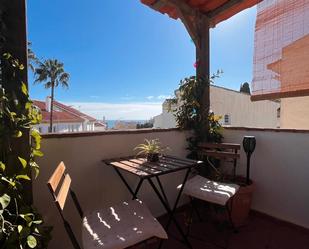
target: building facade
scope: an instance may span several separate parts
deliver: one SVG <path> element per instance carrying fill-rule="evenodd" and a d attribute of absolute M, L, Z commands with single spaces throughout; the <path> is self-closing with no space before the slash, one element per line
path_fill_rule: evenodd
<path fill-rule="evenodd" d="M 281 111 L 280 126 L 281 128 L 290 129 L 304 129 L 308 130 L 309 128 L 309 96 L 304 96 L 306 97 L 301 97 L 285 98 L 281 99 Z"/>
<path fill-rule="evenodd" d="M 53 110 L 53 123 L 52 132 L 64 133 L 75 132 L 84 132 L 95 131 L 95 127 L 96 119 L 75 109 L 70 106 L 65 105 L 57 101 L 54 101 Z M 46 102 L 42 101 L 34 100 L 33 103 L 39 110 L 42 115 L 42 119 L 41 123 L 35 126 L 39 131 L 40 133 L 45 134 L 49 132 L 50 120 L 51 102 L 51 98 L 47 97 L 45 101 Z"/>
<path fill-rule="evenodd" d="M 210 110 L 216 114 L 222 116 L 220 122 L 223 126 L 246 127 L 278 128 L 280 127 L 280 116 L 278 112 L 280 113 L 280 102 L 276 101 L 268 101 L 270 100 L 254 102 L 250 100 L 251 95 L 233 90 L 213 85 L 210 85 Z M 169 102 L 167 99 L 162 106 L 162 113 L 154 118 L 154 128 L 174 128 L 177 124 L 174 116 L 172 112 L 169 112 Z M 171 109 L 174 109 L 178 106 L 172 106 Z"/>

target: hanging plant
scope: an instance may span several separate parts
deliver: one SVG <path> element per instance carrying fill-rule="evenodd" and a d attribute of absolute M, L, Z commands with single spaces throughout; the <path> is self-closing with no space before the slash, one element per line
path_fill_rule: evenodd
<path fill-rule="evenodd" d="M 22 249 L 31 248 L 46 248 L 50 237 L 50 227 L 44 227 L 42 217 L 29 202 L 29 194 L 31 197 L 31 192 L 27 187 L 31 186 L 31 181 L 35 179 L 39 173 L 39 167 L 34 159 L 43 155 L 40 149 L 41 137 L 38 131 L 32 127 L 40 122 L 41 116 L 30 100 L 26 84 L 22 82 L 21 77 L 22 71 L 25 70 L 23 65 L 9 54 L 5 54 L 1 57 L 0 90 L 0 190 L 0 248 L 18 248 Z M 22 141 L 29 141 L 30 135 L 30 150 L 24 155 L 19 155 L 18 145 L 22 144 Z M 24 145 L 28 148 L 28 143 Z"/>

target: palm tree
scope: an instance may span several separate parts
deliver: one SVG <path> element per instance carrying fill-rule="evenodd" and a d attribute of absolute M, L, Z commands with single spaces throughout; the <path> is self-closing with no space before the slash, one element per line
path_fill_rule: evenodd
<path fill-rule="evenodd" d="M 39 63 L 39 59 L 37 58 L 35 53 L 33 51 L 31 47 L 32 45 L 32 43 L 28 41 L 28 49 L 27 47 L 28 53 L 27 51 L 28 55 L 28 65 L 29 69 L 33 72 L 35 72 L 35 65 Z"/>
<path fill-rule="evenodd" d="M 51 88 L 51 98 L 50 119 L 50 123 L 49 132 L 52 132 L 53 122 L 53 110 L 54 94 L 55 88 L 59 86 L 60 85 L 65 88 L 68 88 L 68 83 L 70 76 L 69 74 L 64 71 L 64 64 L 55 59 L 56 60 L 48 59 L 43 62 L 39 62 L 37 68 L 35 68 L 35 82 L 33 83 L 44 83 L 45 88 L 47 89 Z"/>

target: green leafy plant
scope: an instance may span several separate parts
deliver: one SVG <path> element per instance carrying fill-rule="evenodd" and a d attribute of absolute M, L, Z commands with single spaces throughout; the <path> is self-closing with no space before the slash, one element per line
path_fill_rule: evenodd
<path fill-rule="evenodd" d="M 34 158 L 44 155 L 40 150 L 41 137 L 38 131 L 32 127 L 39 123 L 41 119 L 40 113 L 30 100 L 26 84 L 21 80 L 21 76 L 24 66 L 16 59 L 9 54 L 5 54 L 1 57 L 0 92 L 0 197 L 0 248 L 18 248 L 22 249 L 33 248 L 47 248 L 51 228 L 43 226 L 43 219 L 29 201 L 31 181 L 35 179 L 39 173 L 39 167 Z M 20 144 L 25 143 L 26 146 L 30 136 L 30 150 L 22 155 L 20 155 Z"/>
<path fill-rule="evenodd" d="M 145 139 L 145 143 L 141 144 L 140 144 L 133 149 L 135 150 L 139 150 L 139 153 L 138 151 L 137 155 L 141 155 L 154 154 L 160 153 L 164 150 L 161 147 L 161 142 L 160 144 L 159 139 L 153 139 L 151 140 Z"/>
<path fill-rule="evenodd" d="M 193 76 L 186 78 L 180 82 L 179 88 L 174 98 L 169 101 L 170 107 L 170 111 L 174 113 L 178 128 L 185 130 L 189 130 L 193 131 L 193 136 L 187 139 L 189 143 L 188 150 L 190 151 L 189 158 L 197 158 L 198 150 L 197 146 L 201 141 L 216 142 L 221 142 L 223 137 L 222 134 L 222 127 L 219 122 L 220 117 L 209 111 L 209 109 L 203 109 L 201 104 L 203 99 L 203 93 L 205 88 L 205 84 L 212 84 L 216 78 L 218 78 L 222 72 L 218 70 L 217 73 L 212 75 L 209 80 L 206 81 Z M 209 128 L 207 134 L 204 134 L 203 129 L 207 125 Z"/>
<path fill-rule="evenodd" d="M 134 150 L 138 150 L 137 156 L 141 155 L 146 156 L 149 161 L 158 161 L 159 159 L 159 154 L 161 154 L 164 150 L 168 149 L 168 147 L 162 148 L 159 139 L 153 139 L 151 140 L 145 139 L 145 143 L 141 144 L 140 144 L 134 148 Z"/>
<path fill-rule="evenodd" d="M 216 115 L 212 112 L 210 112 L 208 116 L 209 125 L 208 142 L 211 142 L 218 143 L 222 142 L 223 136 L 222 134 L 223 128 L 219 121 L 222 119 L 222 116 L 218 115 Z"/>
<path fill-rule="evenodd" d="M 204 141 L 218 143 L 222 142 L 223 137 L 222 132 L 223 129 L 220 123 L 221 116 L 216 115 L 208 109 L 203 109 L 202 105 L 204 93 L 205 85 L 214 83 L 214 80 L 219 77 L 222 71 L 217 71 L 217 73 L 213 75 L 206 81 L 193 76 L 186 78 L 180 82 L 180 86 L 173 99 L 169 100 L 170 107 L 170 111 L 174 113 L 178 128 L 185 130 L 189 130 L 193 132 L 193 135 L 187 139 L 189 152 L 188 157 L 192 159 L 205 159 L 203 158 L 199 158 L 199 151 L 198 144 Z M 202 166 L 197 169 L 201 175 L 208 176 L 210 173 L 214 165 L 217 166 L 217 162 L 211 159 L 206 163 L 209 167 Z M 205 135 L 204 128 L 206 126 L 209 128 Z"/>

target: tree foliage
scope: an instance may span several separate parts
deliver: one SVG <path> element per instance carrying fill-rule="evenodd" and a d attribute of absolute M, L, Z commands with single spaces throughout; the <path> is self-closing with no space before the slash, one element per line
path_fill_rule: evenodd
<path fill-rule="evenodd" d="M 136 129 L 140 129 L 153 128 L 154 124 L 154 119 L 151 119 L 146 122 L 144 123 L 139 123 L 136 125 Z"/>
<path fill-rule="evenodd" d="M 52 132 L 53 122 L 53 112 L 54 94 L 54 90 L 60 85 L 64 88 L 68 88 L 69 86 L 68 81 L 69 83 L 70 76 L 64 69 L 64 64 L 56 59 L 55 60 L 51 59 L 49 59 L 42 62 L 37 62 L 38 66 L 35 70 L 35 83 L 44 83 L 45 88 L 47 89 L 51 89 L 51 101 L 50 120 L 50 124 L 49 131 Z"/>
<path fill-rule="evenodd" d="M 28 42 L 27 55 L 28 53 L 28 68 L 33 72 L 35 72 L 35 68 L 36 66 L 39 62 L 39 60 L 34 52 L 31 47 L 32 47 L 32 43 L 30 42 Z"/>
<path fill-rule="evenodd" d="M 174 113 L 176 120 L 178 128 L 185 130 L 193 130 L 193 137 L 188 138 L 189 146 L 188 148 L 190 152 L 189 157 L 193 158 L 197 158 L 197 145 L 206 138 L 207 142 L 221 142 L 222 138 L 221 130 L 222 128 L 219 122 L 220 117 L 217 116 L 210 112 L 209 109 L 203 109 L 201 104 L 205 87 L 205 85 L 213 83 L 215 79 L 219 77 L 222 71 L 217 71 L 217 73 L 211 76 L 209 80 L 207 81 L 196 78 L 198 77 L 193 76 L 186 78 L 180 82 L 180 85 L 175 97 L 169 101 L 170 106 L 170 110 Z M 207 134 L 203 134 L 203 126 L 208 125 L 209 129 Z M 174 105 L 177 108 L 173 108 Z"/>
<path fill-rule="evenodd" d="M 241 84 L 240 88 L 240 92 L 248 94 L 251 94 L 250 87 L 249 83 L 245 82 L 246 83 Z"/>
<path fill-rule="evenodd" d="M 14 249 L 18 248 L 22 249 L 33 248 L 47 248 L 49 238 L 50 228 L 44 227 L 42 218 L 32 205 L 27 202 L 25 187 L 29 181 L 33 180 L 39 175 L 39 167 L 34 159 L 43 155 L 40 149 L 41 137 L 38 131 L 32 127 L 40 122 L 41 116 L 30 100 L 26 84 L 22 82 L 21 77 L 22 71 L 25 70 L 23 65 L 9 54 L 5 54 L 1 59 L 1 67 L 5 70 L 1 70 L 0 93 L 0 183 L 0 248 Z M 29 155 L 25 156 L 19 154 L 18 145 L 23 143 L 19 141 L 28 141 L 29 131 L 31 140 Z"/>

